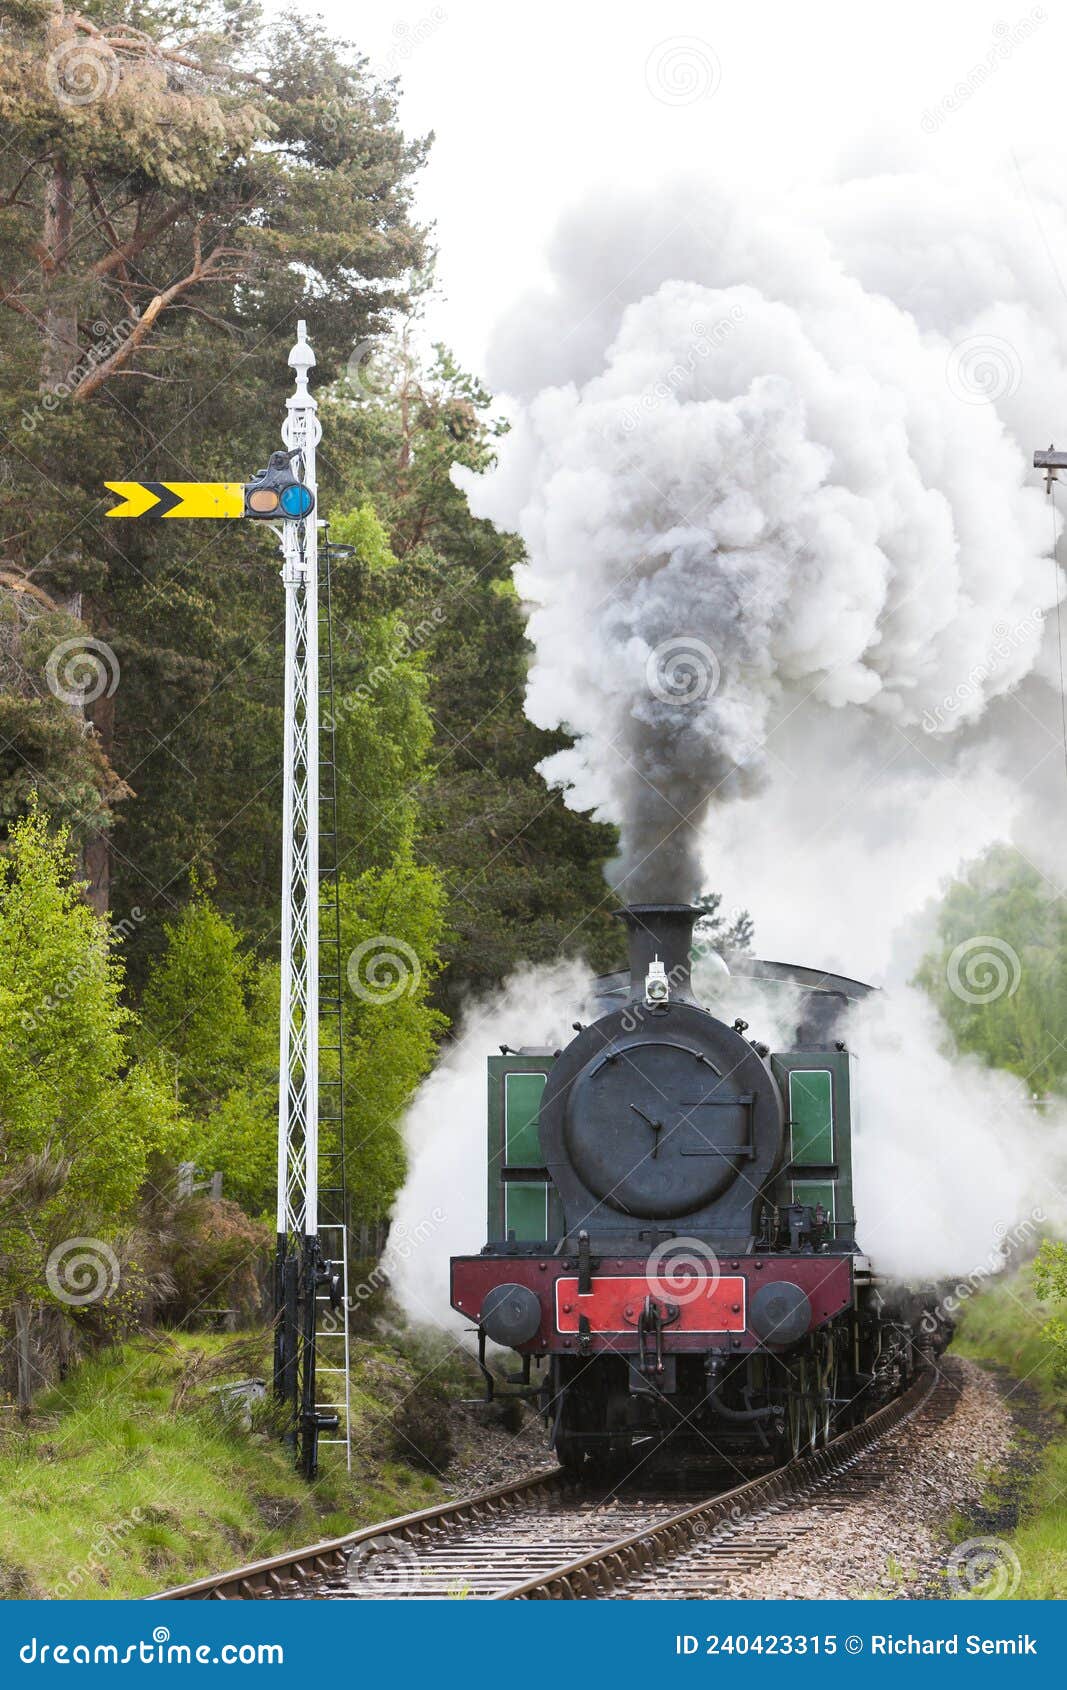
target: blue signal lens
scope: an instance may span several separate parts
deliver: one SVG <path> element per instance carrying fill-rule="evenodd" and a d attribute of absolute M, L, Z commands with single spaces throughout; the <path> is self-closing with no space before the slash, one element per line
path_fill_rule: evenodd
<path fill-rule="evenodd" d="M 291 518 L 304 518 L 313 510 L 314 498 L 310 490 L 302 484 L 294 483 L 283 489 L 280 495 L 280 506 L 285 515 Z"/>

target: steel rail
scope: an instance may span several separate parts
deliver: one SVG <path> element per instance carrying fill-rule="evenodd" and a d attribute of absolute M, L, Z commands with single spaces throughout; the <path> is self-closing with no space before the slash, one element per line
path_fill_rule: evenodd
<path fill-rule="evenodd" d="M 684 1510 L 643 1530 L 620 1539 L 549 1574 L 520 1583 L 498 1593 L 494 1600 L 562 1600 L 605 1597 L 617 1586 L 661 1563 L 670 1561 L 699 1541 L 704 1542 L 719 1528 L 737 1525 L 793 1498 L 852 1466 L 854 1459 L 921 1410 L 934 1392 L 939 1375 L 926 1369 L 902 1395 L 820 1449 L 792 1460 L 787 1465 Z"/>
<path fill-rule="evenodd" d="M 353 1547 L 381 1537 L 409 1537 L 437 1524 L 462 1524 L 551 1496 L 562 1489 L 567 1475 L 558 1467 L 449 1502 L 388 1520 L 346 1535 L 263 1560 L 143 1598 L 149 1601 L 196 1599 L 250 1599 L 291 1594 L 293 1586 L 308 1585 L 344 1566 Z"/>
<path fill-rule="evenodd" d="M 939 1374 L 925 1370 L 905 1393 L 826 1445 L 743 1484 L 663 1514 L 663 1498 L 640 1501 L 616 1522 L 632 1529 L 593 1548 L 575 1542 L 585 1553 L 539 1569 L 536 1559 L 521 1567 L 529 1549 L 510 1529 L 497 1534 L 495 1526 L 557 1501 L 569 1512 L 584 1495 L 560 1467 L 441 1504 L 159 1593 L 145 1600 L 250 1600 L 309 1595 L 342 1596 L 360 1592 L 344 1588 L 343 1577 L 353 1551 L 364 1545 L 407 1545 L 425 1561 L 423 1591 L 397 1588 L 395 1596 L 447 1594 L 464 1587 L 464 1566 L 469 1566 L 473 1593 L 497 1600 L 562 1600 L 600 1598 L 699 1546 L 721 1545 L 727 1558 L 736 1553 L 739 1566 L 775 1550 L 759 1543 L 759 1522 L 849 1472 L 880 1439 L 924 1409 L 937 1388 Z M 521 1582 L 506 1583 L 509 1559 L 528 1574 Z M 599 1506 L 594 1493 L 587 1495 L 591 1529 Z M 548 1538 L 542 1538 L 540 1554 L 551 1554 Z M 746 1543 L 745 1525 L 756 1534 Z M 565 1538 L 556 1541 L 556 1555 L 565 1545 Z M 464 1542 L 464 1526 L 475 1529 Z"/>

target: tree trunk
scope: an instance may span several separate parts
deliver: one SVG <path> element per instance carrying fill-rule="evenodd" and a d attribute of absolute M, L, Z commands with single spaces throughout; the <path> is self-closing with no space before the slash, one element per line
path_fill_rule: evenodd
<path fill-rule="evenodd" d="M 60 159 L 54 163 L 46 198 L 43 238 L 46 304 L 44 314 L 44 342 L 41 361 L 41 389 L 47 391 L 63 387 L 78 361 L 78 326 L 76 313 L 62 299 L 62 287 L 70 249 L 74 218 L 74 190 L 70 172 L 64 161 Z"/>
<path fill-rule="evenodd" d="M 109 832 L 105 827 L 87 834 L 82 850 L 82 862 L 87 885 L 85 899 L 97 914 L 103 915 L 109 910 L 112 869 L 112 857 Z M 103 751 L 110 764 L 114 740 L 115 704 L 114 697 L 105 692 L 88 706 L 86 712 L 93 725 Z"/>
<path fill-rule="evenodd" d="M 15 1305 L 14 1312 L 17 1383 L 16 1400 L 20 1414 L 28 1414 L 32 1399 L 32 1305 L 21 1298 Z"/>
<path fill-rule="evenodd" d="M 62 298 L 74 224 L 74 187 L 68 165 L 60 158 L 53 166 L 46 198 L 43 237 L 45 283 L 44 336 L 40 368 L 40 385 L 44 392 L 58 392 L 65 398 L 76 381 L 79 355 L 77 312 Z M 83 846 L 81 868 L 87 882 L 86 900 L 94 911 L 102 915 L 110 907 L 111 853 L 107 829 L 90 833 Z M 72 706 L 78 713 L 88 714 L 106 755 L 110 756 L 114 725 L 114 700 L 105 694 L 86 709 L 80 703 Z M 73 614 L 81 615 L 80 597 L 77 593 L 78 608 Z"/>

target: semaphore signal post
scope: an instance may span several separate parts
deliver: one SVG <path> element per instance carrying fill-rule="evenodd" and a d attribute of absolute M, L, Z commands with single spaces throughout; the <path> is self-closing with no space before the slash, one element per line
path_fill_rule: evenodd
<path fill-rule="evenodd" d="M 277 1146 L 277 1233 L 274 1284 L 274 1391 L 292 1410 L 290 1435 L 301 1471 L 311 1479 L 317 1474 L 319 1440 L 343 1444 L 350 1461 L 348 1400 L 347 1253 L 340 1071 L 326 1083 L 337 1088 L 336 1125 L 338 1141 L 328 1152 L 337 1170 L 328 1184 L 337 1207 L 326 1225 L 337 1235 L 335 1256 L 329 1258 L 321 1247 L 319 1205 L 320 849 L 319 580 L 316 456 L 322 425 L 307 381 L 315 360 L 302 320 L 288 362 L 296 378 L 281 433 L 286 450 L 272 454 L 267 467 L 248 483 L 106 482 L 119 499 L 108 517 L 147 520 L 247 518 L 271 523 L 281 542 L 285 601 L 280 1059 Z M 333 889 L 336 949 L 330 998 L 337 1031 L 331 1049 L 341 1063 L 339 932 L 336 883 Z M 325 1307 L 340 1311 L 326 1333 L 343 1344 L 342 1359 L 319 1368 L 320 1313 Z M 339 1401 L 318 1401 L 319 1372 L 344 1377 Z M 336 879 L 336 835 L 333 831 L 334 860 L 329 872 Z M 324 764 L 336 779 L 332 757 Z M 333 788 L 325 800 L 336 805 Z"/>
<path fill-rule="evenodd" d="M 318 1205 L 319 1167 L 319 754 L 318 538 L 315 520 L 285 523 L 282 533 L 285 617 L 280 1036 L 275 1350 L 274 1379 L 276 1394 L 294 1404 L 296 1441 L 301 1468 L 310 1479 L 317 1472 L 319 1435 L 339 1431 L 339 1411 L 317 1402 L 317 1317 L 319 1298 L 337 1302 L 338 1274 L 320 1248 Z M 316 448 L 322 433 L 315 400 L 308 390 L 308 374 L 315 361 L 302 321 L 288 361 L 295 373 L 295 391 L 288 400 L 283 439 L 313 501 L 316 495 Z"/>

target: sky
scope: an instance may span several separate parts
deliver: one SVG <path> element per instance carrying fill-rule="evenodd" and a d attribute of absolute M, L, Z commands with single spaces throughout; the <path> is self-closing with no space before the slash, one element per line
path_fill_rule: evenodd
<path fill-rule="evenodd" d="M 470 367 L 485 375 L 493 324 L 527 286 L 544 278 L 546 249 L 560 211 L 603 181 L 655 181 L 686 166 L 702 167 L 755 189 L 782 188 L 861 156 L 871 137 L 891 130 L 897 144 L 934 168 L 973 170 L 976 162 L 1061 144 L 1064 67 L 1067 63 L 1067 7 L 903 2 L 892 7 L 846 4 L 637 4 L 632 0 L 545 0 L 535 9 L 497 0 L 420 0 L 355 9 L 344 0 L 321 0 L 318 9 L 338 35 L 353 39 L 381 73 L 401 78 L 400 114 L 407 133 L 436 135 L 419 188 L 419 210 L 436 228 L 442 298 L 430 325 Z M 975 80 L 976 65 L 995 66 Z"/>
<path fill-rule="evenodd" d="M 751 208 L 774 198 L 803 218 L 825 183 L 892 167 L 976 194 L 994 226 L 993 265 L 1001 201 L 994 200 L 993 177 L 1008 172 L 1010 196 L 1025 208 L 1067 162 L 1061 130 L 1063 68 L 1067 61 L 1067 9 L 1018 4 L 848 5 L 635 4 L 632 0 L 545 0 L 536 10 L 487 0 L 420 0 L 356 10 L 340 0 L 320 0 L 317 9 L 339 37 L 352 39 L 380 76 L 399 78 L 399 117 L 408 135 L 435 134 L 416 192 L 417 215 L 435 230 L 438 287 L 426 328 L 499 395 L 524 364 L 568 378 L 587 325 L 557 323 L 525 302 L 560 275 L 558 228 L 573 207 L 584 208 L 567 235 L 575 297 L 592 300 L 587 337 L 599 357 L 598 309 L 638 293 L 626 275 L 604 291 L 595 276 L 617 274 L 615 207 L 651 205 L 685 174 L 720 184 Z M 1005 784 L 984 765 L 965 786 L 943 779 L 895 783 L 872 773 L 869 736 L 842 746 L 832 780 L 809 782 L 814 812 L 804 817 L 806 848 L 782 876 L 779 845 L 757 857 L 752 837 L 776 841 L 797 828 L 796 780 L 777 779 L 759 810 L 725 804 L 713 840 L 713 880 L 730 908 L 754 912 L 761 946 L 868 978 L 884 978 L 904 923 L 936 893 L 962 860 L 961 793 L 966 803 L 971 854 L 1004 831 Z M 1067 224 L 1053 224 L 1036 211 L 1016 244 L 1028 249 L 1027 295 L 1057 315 L 1067 297 Z M 1035 769 L 1043 782 L 1059 751 L 1059 722 L 1034 725 L 1029 702 L 1011 702 L 1002 761 Z M 1025 357 L 1023 445 L 1057 405 L 1054 370 L 1032 350 Z M 929 207 L 940 203 L 931 185 L 919 249 L 933 291 L 953 290 Z M 786 733 L 774 742 L 790 766 L 804 763 L 806 719 L 791 747 Z M 822 956 L 809 958 L 811 909 L 819 907 Z M 634 270 L 649 240 L 634 223 Z M 1014 354 L 998 321 L 994 347 Z M 905 937 L 904 952 L 923 945 L 918 928 Z M 1046 438 L 1067 436 L 1050 414 Z M 848 886 L 847 897 L 827 899 L 827 886 Z M 893 297 L 907 291 L 907 277 L 894 276 Z M 1062 322 L 1048 322 L 1052 342 L 1061 338 Z"/>
<path fill-rule="evenodd" d="M 957 515 L 986 506 L 985 446 L 996 457 L 984 381 L 1015 395 L 1013 464 L 1000 465 L 1001 492 L 1032 499 L 1028 446 L 1067 434 L 1061 347 L 1067 342 L 1067 222 L 1036 209 L 1066 154 L 1062 124 L 1067 8 L 951 3 L 845 4 L 637 4 L 632 0 L 543 0 L 535 9 L 498 0 L 415 0 L 356 12 L 339 0 L 320 0 L 334 30 L 355 38 L 380 74 L 400 77 L 400 118 L 407 133 L 436 135 L 417 193 L 418 212 L 436 231 L 439 289 L 427 328 L 499 394 L 511 376 L 527 412 L 542 380 L 582 383 L 602 370 L 617 311 L 666 280 L 643 227 L 634 226 L 632 271 L 597 294 L 597 275 L 618 275 L 616 207 L 652 208 L 686 173 L 747 200 L 819 207 L 821 186 L 890 166 L 934 181 L 912 242 L 907 203 L 863 240 L 862 204 L 850 236 L 866 299 L 855 321 L 862 365 L 884 291 L 896 300 L 909 294 L 894 253 L 921 252 L 918 304 L 955 352 L 991 332 L 992 358 L 946 407 L 944 351 L 931 378 L 933 458 L 947 440 L 974 451 L 974 480 L 959 493 Z M 788 713 L 773 734 L 773 776 L 762 798 L 723 805 L 713 821 L 710 877 L 730 914 L 752 910 L 759 954 L 825 966 L 899 989 L 927 945 L 933 900 L 963 860 L 1010 831 L 1012 807 L 1034 808 L 1021 845 L 1055 897 L 1062 883 L 1063 751 L 1058 696 L 1047 671 L 1043 683 L 996 696 L 969 751 L 940 767 L 933 737 L 853 717 Z M 1032 1177 L 1023 1149 L 1031 1124 L 1022 1094 L 993 1098 L 988 1072 L 969 1080 L 945 1058 L 928 1003 L 902 989 L 885 994 L 885 1025 L 858 1032 L 869 1074 L 866 1182 L 861 1211 L 883 1262 L 916 1265 L 915 1236 L 925 1235 L 953 1259 L 927 1263 L 930 1272 L 981 1259 L 995 1216 L 1026 1207 L 1016 1187 Z M 480 1118 L 481 1055 L 533 1001 L 571 1023 L 575 981 L 541 975 L 504 988 L 498 1026 L 476 1016 L 417 1102 L 409 1124 L 413 1169 L 397 1217 L 421 1224 Z M 597 543 L 597 521 L 551 500 L 530 470 L 562 437 L 552 490 L 593 466 L 581 405 L 540 392 L 542 429 L 513 430 L 515 498 L 504 481 L 499 507 L 522 534 L 564 625 L 570 598 L 554 588 L 544 557 L 575 522 L 569 557 L 587 556 Z M 974 297 L 986 300 L 1006 248 L 1023 281 L 1007 317 L 938 316 L 956 291 L 955 263 L 974 227 Z M 716 363 L 668 340 L 653 311 L 644 344 L 711 383 Z M 786 299 L 803 292 L 766 242 L 767 272 L 743 278 Z M 836 442 L 843 460 L 853 440 L 864 463 L 877 457 L 878 424 L 860 416 Z M 558 692 L 561 670 L 544 661 L 566 645 L 556 623 L 552 637 L 534 641 L 545 693 Z M 467 1249 L 481 1222 L 458 1197 L 448 1221 L 450 1247 Z M 898 1191 L 923 1189 L 933 1207 L 928 1227 L 894 1201 Z M 648 472 L 656 444 L 647 414 L 632 407 L 620 424 L 640 432 Z M 970 206 L 951 241 L 936 218 L 950 215 L 957 181 Z M 575 632 L 596 669 L 597 605 Z M 562 264 L 557 229 L 572 207 L 582 207 Z M 990 1155 L 959 1156 L 991 1120 Z M 954 480 L 935 463 L 921 479 L 937 495 Z M 535 299 L 563 275 L 560 315 Z M 602 663 L 602 696 L 610 701 L 621 669 Z M 686 455 L 666 445 L 659 488 Z M 587 323 L 567 322 L 569 300 L 590 301 Z M 988 632 L 978 635 L 979 660 L 960 674 L 985 674 Z M 744 323 L 722 354 L 743 363 Z M 427 1293 L 425 1257 L 416 1257 L 417 1308 Z M 960 1167 L 980 1170 L 961 1202 Z M 1014 639 L 1015 614 L 993 621 Z M 1029 549 L 1048 561 L 1044 535 Z M 848 213 L 834 232 L 847 246 Z M 675 423 L 666 404 L 652 422 Z M 625 485 L 607 513 L 625 507 Z"/>

